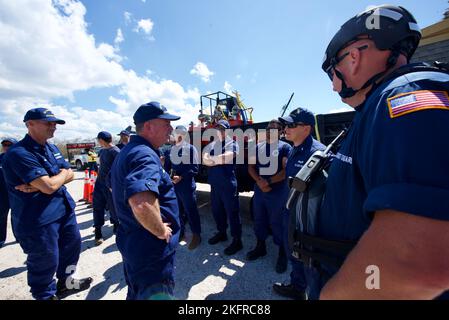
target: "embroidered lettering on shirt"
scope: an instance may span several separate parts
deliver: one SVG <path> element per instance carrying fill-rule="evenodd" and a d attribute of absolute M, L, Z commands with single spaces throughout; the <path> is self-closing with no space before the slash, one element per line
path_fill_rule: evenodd
<path fill-rule="evenodd" d="M 344 155 L 338 152 L 335 156 L 335 158 L 336 158 L 342 161 L 343 162 L 348 163 L 352 165 L 352 157 Z"/>
<path fill-rule="evenodd" d="M 304 161 L 303 160 L 299 160 L 293 165 L 296 167 L 302 167 L 304 165 Z"/>
<path fill-rule="evenodd" d="M 401 116 L 410 113 L 423 110 L 430 109 L 438 109 L 449 110 L 449 98 L 448 93 L 444 91 L 423 90 L 413 91 L 414 92 L 403 93 L 387 99 L 390 117 L 393 118 Z"/>

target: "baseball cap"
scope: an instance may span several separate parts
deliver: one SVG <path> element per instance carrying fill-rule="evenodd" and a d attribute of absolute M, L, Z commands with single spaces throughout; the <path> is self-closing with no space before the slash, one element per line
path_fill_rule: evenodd
<path fill-rule="evenodd" d="M 159 118 L 159 119 L 174 120 L 179 120 L 181 117 L 168 113 L 166 108 L 158 102 L 150 102 L 145 104 L 144 104 L 139 107 L 134 114 L 133 118 L 135 124 L 146 122 L 146 121 Z"/>
<path fill-rule="evenodd" d="M 126 130 L 122 130 L 118 135 L 123 135 L 130 136 L 130 132 Z"/>
<path fill-rule="evenodd" d="M 182 125 L 178 125 L 177 127 L 176 125 L 175 131 L 176 133 L 183 134 L 187 133 L 188 131 L 186 127 Z"/>
<path fill-rule="evenodd" d="M 53 112 L 48 109 L 44 108 L 35 108 L 28 110 L 27 113 L 26 112 L 23 122 L 26 122 L 30 120 L 40 120 L 52 122 L 56 122 L 58 124 L 65 124 L 65 121 L 54 116 Z"/>
<path fill-rule="evenodd" d="M 2 139 L 0 144 L 3 145 L 3 144 L 8 142 L 12 144 L 18 143 L 17 142 L 17 140 L 13 138 L 5 138 L 3 139 Z"/>
<path fill-rule="evenodd" d="M 98 139 L 107 140 L 112 139 L 112 135 L 108 132 L 104 131 L 102 131 L 98 133 L 97 137 Z"/>
<path fill-rule="evenodd" d="M 283 124 L 290 123 L 305 123 L 303 124 L 314 126 L 315 124 L 315 118 L 312 112 L 306 109 L 302 108 L 298 108 L 294 110 L 287 116 L 282 117 L 278 118 Z"/>

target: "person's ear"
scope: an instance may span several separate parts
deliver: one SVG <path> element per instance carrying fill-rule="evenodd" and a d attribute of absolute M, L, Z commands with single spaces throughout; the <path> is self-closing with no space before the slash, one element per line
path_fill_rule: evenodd
<path fill-rule="evenodd" d="M 354 48 L 350 50 L 350 53 L 349 58 L 350 62 L 349 68 L 350 66 L 350 72 L 352 76 L 353 76 L 359 72 L 360 68 L 361 58 L 361 54 L 359 49 L 355 48 Z"/>

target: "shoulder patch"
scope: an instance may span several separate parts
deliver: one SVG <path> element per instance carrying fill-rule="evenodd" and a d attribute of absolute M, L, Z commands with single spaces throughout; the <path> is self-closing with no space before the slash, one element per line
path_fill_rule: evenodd
<path fill-rule="evenodd" d="M 446 91 L 420 90 L 406 93 L 399 94 L 395 96 L 391 97 L 387 99 L 390 117 L 394 118 L 410 113 L 423 110 L 430 109 L 440 109 L 449 110 L 449 97 Z"/>

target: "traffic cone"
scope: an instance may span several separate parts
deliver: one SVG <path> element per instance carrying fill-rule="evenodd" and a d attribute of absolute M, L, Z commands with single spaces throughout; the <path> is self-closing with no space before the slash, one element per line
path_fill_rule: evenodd
<path fill-rule="evenodd" d="M 89 186 L 89 190 L 88 203 L 91 204 L 93 203 L 93 197 L 94 185 L 94 181 L 95 171 L 91 171 L 91 174 Z"/>
<path fill-rule="evenodd" d="M 87 170 L 85 170 L 84 185 L 83 196 L 82 201 L 83 201 L 87 202 L 89 197 L 89 171 Z"/>

